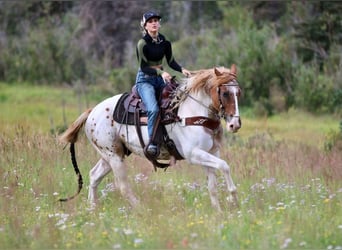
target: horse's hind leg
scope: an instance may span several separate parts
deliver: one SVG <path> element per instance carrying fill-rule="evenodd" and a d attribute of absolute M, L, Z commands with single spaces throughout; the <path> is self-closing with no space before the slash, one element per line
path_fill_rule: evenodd
<path fill-rule="evenodd" d="M 91 170 L 89 174 L 90 180 L 89 191 L 88 195 L 88 199 L 91 204 L 95 204 L 96 203 L 98 199 L 97 194 L 97 188 L 100 183 L 105 176 L 110 172 L 111 168 L 109 164 L 103 159 L 101 158 L 97 163 Z"/>
<path fill-rule="evenodd" d="M 109 161 L 115 176 L 116 182 L 117 187 L 119 188 L 123 197 L 128 200 L 132 207 L 136 207 L 139 203 L 139 201 L 134 194 L 128 181 L 127 174 L 127 167 L 124 162 L 121 156 L 116 155 L 112 157 L 111 156 L 110 161 Z"/>

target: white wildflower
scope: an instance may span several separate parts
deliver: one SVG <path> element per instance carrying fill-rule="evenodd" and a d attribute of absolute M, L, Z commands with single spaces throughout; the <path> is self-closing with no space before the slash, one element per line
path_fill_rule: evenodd
<path fill-rule="evenodd" d="M 303 247 L 307 245 L 308 244 L 304 241 L 303 241 L 299 243 L 299 246 Z"/>
<path fill-rule="evenodd" d="M 143 239 L 139 238 L 135 238 L 137 239 L 134 239 L 134 245 L 138 245 L 143 243 L 144 242 Z"/>
<path fill-rule="evenodd" d="M 111 247 L 114 249 L 121 249 L 121 245 L 120 244 L 116 244 Z"/>
<path fill-rule="evenodd" d="M 149 178 L 147 176 L 142 173 L 140 173 L 134 176 L 136 177 L 134 179 L 136 183 L 140 183 L 147 180 Z"/>
<path fill-rule="evenodd" d="M 131 229 L 123 229 L 124 234 L 127 235 L 132 235 L 133 234 L 133 230 Z"/>
<path fill-rule="evenodd" d="M 284 241 L 284 242 L 281 247 L 281 249 L 283 249 L 287 248 L 292 241 L 292 239 L 290 238 L 286 238 Z"/>

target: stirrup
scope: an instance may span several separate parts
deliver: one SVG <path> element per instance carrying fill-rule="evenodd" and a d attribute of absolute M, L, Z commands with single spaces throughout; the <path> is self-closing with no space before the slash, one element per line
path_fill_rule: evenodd
<path fill-rule="evenodd" d="M 148 144 L 150 145 L 147 145 L 146 149 L 146 153 L 151 157 L 156 158 L 159 154 L 160 153 L 159 150 L 158 146 L 153 144 Z"/>

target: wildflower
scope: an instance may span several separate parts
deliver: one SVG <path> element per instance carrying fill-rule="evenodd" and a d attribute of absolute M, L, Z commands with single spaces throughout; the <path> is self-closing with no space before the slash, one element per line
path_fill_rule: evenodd
<path fill-rule="evenodd" d="M 134 239 L 134 246 L 137 247 L 138 245 L 143 243 L 144 242 L 143 239 L 139 238 L 135 238 L 137 239 Z"/>
<path fill-rule="evenodd" d="M 76 237 L 79 241 L 83 236 L 82 232 L 78 232 L 76 236 Z"/>
<path fill-rule="evenodd" d="M 184 248 L 188 247 L 189 243 L 189 241 L 187 237 L 184 237 L 181 242 L 181 243 Z"/>
<path fill-rule="evenodd" d="M 267 178 L 262 179 L 262 182 L 266 183 L 269 188 L 274 182 L 275 184 L 276 179 L 272 177 L 273 178 L 265 179 Z"/>
<path fill-rule="evenodd" d="M 134 179 L 136 183 L 140 183 L 147 180 L 149 178 L 147 176 L 142 173 L 140 173 L 136 175 Z"/>
<path fill-rule="evenodd" d="M 196 233 L 191 233 L 190 237 L 191 236 L 193 238 L 199 237 L 198 236 L 198 234 Z"/>
<path fill-rule="evenodd" d="M 285 238 L 283 245 L 282 243 L 281 249 L 283 249 L 287 248 L 292 241 L 292 239 L 291 238 L 287 238 L 286 240 Z"/>
<path fill-rule="evenodd" d="M 304 241 L 303 241 L 299 243 L 299 246 L 303 247 L 307 245 L 308 244 Z"/>
<path fill-rule="evenodd" d="M 263 221 L 259 220 L 258 220 L 254 223 L 257 225 L 263 225 Z"/>
<path fill-rule="evenodd" d="M 196 223 L 192 222 L 188 222 L 190 223 L 187 223 L 187 227 L 191 227 Z"/>
<path fill-rule="evenodd" d="M 106 231 L 104 231 L 101 233 L 103 238 L 107 238 L 108 236 L 108 232 Z"/>
<path fill-rule="evenodd" d="M 257 184 L 254 184 L 250 187 L 251 191 L 256 192 L 264 191 L 265 189 L 264 185 L 259 183 L 255 183 Z"/>
<path fill-rule="evenodd" d="M 132 235 L 133 234 L 133 230 L 131 229 L 123 229 L 124 234 L 127 235 Z"/>

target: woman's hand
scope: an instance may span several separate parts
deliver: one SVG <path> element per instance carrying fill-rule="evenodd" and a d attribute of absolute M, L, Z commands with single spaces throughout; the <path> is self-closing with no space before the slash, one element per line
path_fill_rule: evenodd
<path fill-rule="evenodd" d="M 165 83 L 170 83 L 172 78 L 171 75 L 167 72 L 163 72 L 162 75 L 161 75 Z"/>
<path fill-rule="evenodd" d="M 182 68 L 182 71 L 183 75 L 187 76 L 185 77 L 190 77 L 191 76 L 191 72 L 184 68 Z"/>

